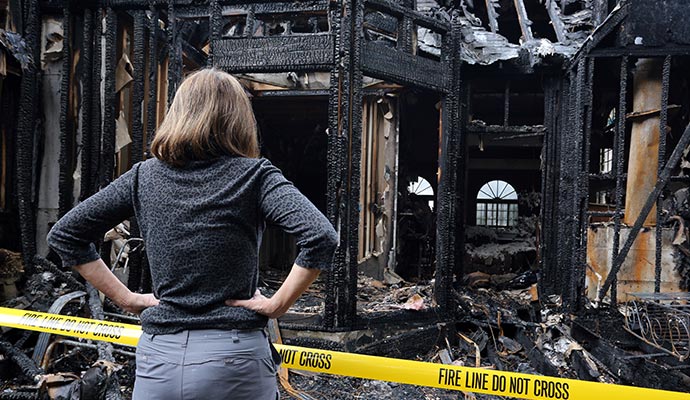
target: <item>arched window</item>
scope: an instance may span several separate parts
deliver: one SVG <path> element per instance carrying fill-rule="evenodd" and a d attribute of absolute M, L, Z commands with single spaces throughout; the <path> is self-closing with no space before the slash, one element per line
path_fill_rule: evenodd
<path fill-rule="evenodd" d="M 422 177 L 417 177 L 417 180 L 410 182 L 408 186 L 408 192 L 422 197 L 428 199 L 428 204 L 431 210 L 435 209 L 434 208 L 434 202 L 433 197 L 434 193 L 433 189 L 431 185 L 427 180 Z"/>
<path fill-rule="evenodd" d="M 494 180 L 487 183 L 481 187 L 477 195 L 477 200 L 476 221 L 477 225 L 492 226 L 514 226 L 517 221 L 518 212 L 517 199 L 517 194 L 512 186 L 504 181 L 498 180 Z"/>

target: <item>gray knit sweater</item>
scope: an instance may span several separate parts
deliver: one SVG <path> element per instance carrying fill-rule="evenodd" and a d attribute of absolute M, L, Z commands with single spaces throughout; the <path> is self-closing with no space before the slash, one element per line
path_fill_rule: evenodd
<path fill-rule="evenodd" d="M 207 161 L 195 161 L 182 168 L 172 167 L 155 158 L 142 162 L 70 211 L 54 225 L 48 236 L 48 244 L 62 259 L 64 267 L 71 267 L 99 259 L 93 243 L 119 222 L 136 214 L 147 252 L 155 294 L 161 302 L 158 306 L 146 309 L 141 315 L 143 330 L 151 334 L 173 333 L 186 329 L 239 329 L 262 328 L 266 323 L 266 318 L 248 309 L 225 306 L 225 299 L 250 299 L 258 286 L 258 254 L 265 221 L 278 225 L 295 237 L 300 250 L 295 263 L 306 268 L 329 269 L 337 242 L 336 232 L 328 221 L 308 199 L 304 196 L 268 160 L 226 156 Z"/>

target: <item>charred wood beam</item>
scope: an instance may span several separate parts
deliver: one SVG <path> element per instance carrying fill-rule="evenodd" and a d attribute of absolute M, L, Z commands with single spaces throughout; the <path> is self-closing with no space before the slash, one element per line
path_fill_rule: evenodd
<path fill-rule="evenodd" d="M 0 393 L 0 400 L 38 400 L 39 396 L 38 392 L 12 392 L 4 391 Z"/>
<path fill-rule="evenodd" d="M 323 89 L 323 90 L 318 89 L 316 90 L 269 90 L 259 91 L 253 92 L 254 96 L 259 97 L 314 97 L 312 96 L 321 97 L 328 97 L 330 94 L 330 90 Z"/>
<path fill-rule="evenodd" d="M 582 45 L 567 67 L 572 68 L 576 65 L 580 58 L 585 56 L 589 56 L 596 52 L 596 48 L 601 42 L 605 38 L 610 34 L 627 18 L 629 10 L 629 4 L 626 3 L 621 5 L 620 9 L 610 15 L 603 24 L 596 28 L 594 32 L 587 39 Z"/>
<path fill-rule="evenodd" d="M 149 25 L 148 52 L 148 75 L 149 82 L 148 103 L 146 129 L 146 157 L 150 156 L 150 146 L 154 136 L 157 124 L 157 112 L 158 98 L 157 94 L 158 84 L 158 70 L 159 62 L 158 55 L 159 11 L 152 5 L 150 10 L 151 14 Z"/>
<path fill-rule="evenodd" d="M 682 46 L 670 44 L 669 45 L 654 47 L 628 47 L 602 48 L 592 49 L 589 53 L 589 57 L 608 58 L 618 58 L 623 56 L 627 56 L 641 58 L 664 57 L 669 55 L 674 56 L 685 56 L 690 55 L 690 46 Z"/>
<path fill-rule="evenodd" d="M 93 153 L 92 148 L 92 142 L 98 134 L 89 126 L 89 122 L 92 117 L 92 112 L 93 68 L 93 64 L 98 64 L 98 60 L 94 60 L 93 54 L 94 38 L 93 32 L 94 26 L 94 12 L 90 10 L 84 10 L 84 31 L 81 49 L 82 81 L 81 107 L 82 109 L 80 114 L 82 130 L 82 137 L 80 157 L 81 157 L 81 175 L 80 196 L 79 200 L 82 201 L 92 194 L 93 181 L 92 180 L 92 160 L 97 153 Z"/>
<path fill-rule="evenodd" d="M 132 110 L 132 150 L 131 163 L 135 163 L 141 161 L 144 156 L 144 134 L 143 109 L 145 82 L 145 57 L 146 49 L 145 42 L 146 38 L 145 31 L 145 27 L 147 18 L 144 11 L 134 11 L 133 16 L 133 63 Z"/>
<path fill-rule="evenodd" d="M 113 178 L 114 166 L 116 123 L 116 113 L 117 95 L 115 87 L 115 75 L 117 51 L 117 28 L 118 24 L 116 12 L 111 8 L 106 9 L 105 50 L 105 85 L 103 109 L 103 128 L 101 152 L 101 167 L 100 182 L 101 186 L 105 186 L 110 183 Z"/>
<path fill-rule="evenodd" d="M 628 63 L 628 58 L 624 56 L 621 60 L 619 79 L 619 103 L 617 111 L 617 122 L 613 153 L 614 160 L 616 181 L 615 198 L 615 207 L 616 213 L 614 216 L 614 236 L 612 246 L 612 267 L 619 252 L 621 220 L 623 216 L 623 181 L 624 167 L 625 131 L 627 87 Z M 615 284 L 611 294 L 611 303 L 615 305 L 617 302 L 617 288 Z M 615 279 L 617 272 L 613 273 L 609 272 L 609 277 L 613 276 Z"/>
<path fill-rule="evenodd" d="M 66 0 L 63 10 L 63 30 L 62 71 L 60 91 L 60 151 L 59 155 L 58 212 L 60 218 L 71 208 L 73 203 L 72 188 L 73 184 L 72 175 L 72 152 L 73 138 L 72 125 L 70 122 L 70 79 L 72 63 L 72 42 L 70 2 Z"/>
<path fill-rule="evenodd" d="M 0 352 L 1 352 L 15 363 L 20 369 L 26 378 L 33 382 L 37 382 L 37 381 L 44 371 L 36 365 L 36 363 L 19 349 L 18 349 L 10 343 L 5 341 L 0 341 Z"/>
<path fill-rule="evenodd" d="M 583 171 L 588 171 L 588 164 L 583 160 L 584 116 L 586 59 L 579 60 L 575 76 L 575 100 L 572 106 L 573 121 L 572 136 L 573 147 L 571 147 L 572 161 L 570 165 L 573 170 L 573 191 L 570 200 L 572 204 L 572 226 L 571 234 L 578 239 L 587 234 L 582 225 L 582 209 L 588 206 L 582 202 L 584 192 Z M 572 311 L 576 310 L 579 304 L 579 299 L 582 288 L 581 278 L 585 276 L 584 265 L 587 260 L 580 260 L 582 240 L 574 240 L 570 263 L 571 267 L 570 271 L 569 304 Z"/>
<path fill-rule="evenodd" d="M 281 72 L 288 68 L 293 71 L 330 71 L 334 62 L 333 57 L 334 37 L 331 33 L 305 36 L 295 36 L 267 37 L 244 39 L 220 39 L 214 47 L 214 61 L 215 65 L 229 71 L 236 72 Z"/>
<path fill-rule="evenodd" d="M 138 10 L 133 12 L 133 74 L 132 99 L 132 142 L 130 164 L 136 163 L 145 159 L 144 152 L 144 130 L 143 111 L 145 84 L 145 70 L 146 66 L 145 53 L 146 49 L 145 42 L 146 38 L 145 29 L 147 18 L 144 11 Z M 141 275 L 142 259 L 139 253 L 132 256 L 129 263 L 130 271 L 130 275 Z M 130 232 L 132 237 L 138 237 L 141 235 L 137 219 L 134 216 L 130 221 Z M 112 345 L 109 349 L 99 344 L 99 357 L 103 358 L 103 354 L 108 354 L 112 359 Z M 99 304 L 92 304 L 92 313 L 97 311 L 99 316 L 93 315 L 97 318 L 102 319 L 102 306 L 99 299 Z M 137 286 L 133 288 L 128 280 L 128 286 L 132 289 L 138 289 L 139 281 L 136 282 Z M 100 312 L 98 308 L 94 311 L 94 307 L 100 307 Z M 91 304 L 96 300 L 90 299 Z"/>
<path fill-rule="evenodd" d="M 563 22 L 561 18 L 561 11 L 558 6 L 555 0 L 546 0 L 545 6 L 549 16 L 552 23 L 552 26 L 556 35 L 558 42 L 565 42 L 567 39 L 565 35 L 566 30 Z"/>
<path fill-rule="evenodd" d="M 101 150 L 101 145 L 103 141 L 101 85 L 102 78 L 101 73 L 101 68 L 103 64 L 102 44 L 103 32 L 102 22 L 103 14 L 103 10 L 95 10 L 93 13 L 94 22 L 93 27 L 94 36 L 93 47 L 93 59 L 91 72 L 90 107 L 91 108 L 90 121 L 90 147 L 84 150 L 90 152 L 90 190 L 81 193 L 84 196 L 92 194 L 98 191 L 101 181 L 101 167 L 102 163 Z"/>
<path fill-rule="evenodd" d="M 682 157 L 683 153 L 690 143 L 690 123 L 686 128 L 673 152 L 669 158 L 658 178 L 653 190 L 648 197 L 639 215 L 629 233 L 626 241 L 619 253 L 615 254 L 615 258 L 613 260 L 611 269 L 599 293 L 601 299 L 611 287 L 613 282 L 637 236 L 640 231 L 647 216 L 650 212 L 663 188 L 669 180 L 672 171 L 676 166 Z"/>
<path fill-rule="evenodd" d="M 360 30 L 363 22 L 364 8 L 364 1 L 352 1 L 351 14 L 347 21 L 350 35 L 350 53 L 347 65 L 348 70 L 345 81 L 347 98 L 345 111 L 347 115 L 341 128 L 349 140 L 349 158 L 347 168 L 347 193 L 345 214 L 342 219 L 346 224 L 347 247 L 345 273 L 344 279 L 345 287 L 339 291 L 339 304 L 342 308 L 337 312 L 341 318 L 341 326 L 352 326 L 356 318 L 357 267 L 359 227 L 359 207 L 361 168 L 361 147 L 363 96 L 362 92 L 363 72 L 361 68 L 362 60 L 362 44 L 363 40 Z"/>
<path fill-rule="evenodd" d="M 670 86 L 671 56 L 667 56 L 664 61 L 662 69 L 662 82 L 661 107 L 659 121 L 659 130 L 660 134 L 659 138 L 658 161 L 657 176 L 662 173 L 666 155 L 666 141 L 668 113 L 668 101 Z M 663 207 L 661 203 L 661 197 L 658 198 L 656 206 L 656 215 L 655 250 L 655 294 L 660 292 L 662 266 L 662 229 Z"/>
<path fill-rule="evenodd" d="M 397 44 L 397 48 L 402 51 L 409 54 L 414 54 L 416 46 L 416 42 L 415 37 L 416 35 L 414 23 L 412 19 L 409 16 L 405 15 L 398 22 Z"/>
<path fill-rule="evenodd" d="M 466 127 L 467 133 L 476 133 L 493 135 L 496 134 L 513 134 L 517 136 L 526 135 L 544 134 L 546 132 L 546 128 L 540 125 L 526 126 L 518 126 L 484 125 L 470 122 Z"/>
<path fill-rule="evenodd" d="M 569 75 L 562 88 L 561 98 L 558 116 L 559 120 L 558 132 L 562 132 L 557 137 L 557 151 L 555 161 L 558 165 L 556 190 L 557 196 L 554 204 L 555 212 L 555 220 L 560 222 L 555 224 L 556 234 L 552 248 L 556 255 L 556 271 L 552 276 L 555 293 L 570 293 L 567 289 L 570 282 L 569 267 L 565 257 L 568 253 L 571 244 L 572 236 L 567 229 L 567 223 L 569 219 L 568 200 L 570 196 L 569 190 L 571 183 L 568 175 L 570 147 L 569 140 L 571 136 L 569 131 L 570 123 L 570 115 L 569 108 L 572 101 L 572 79 Z"/>
<path fill-rule="evenodd" d="M 449 84 L 449 74 L 440 62 L 406 53 L 387 46 L 378 42 L 366 42 L 363 49 L 362 68 L 367 75 L 386 80 L 408 84 L 441 92 L 446 92 Z"/>
<path fill-rule="evenodd" d="M 86 284 L 88 298 L 89 308 L 91 311 L 92 318 L 100 320 L 104 320 L 103 307 L 99 292 L 94 286 L 89 283 Z M 112 343 L 99 341 L 96 344 L 98 352 L 98 359 L 113 362 L 116 360 L 113 356 L 113 347 Z"/>
<path fill-rule="evenodd" d="M 557 92 L 558 84 L 556 80 L 548 76 L 544 84 L 544 126 L 548 133 L 544 137 L 542 152 L 544 160 L 542 166 L 542 200 L 540 204 L 540 223 L 542 227 L 554 227 L 554 200 L 556 196 L 555 186 L 556 178 L 555 144 L 557 106 Z M 552 278 L 555 274 L 557 266 L 552 251 L 555 236 L 555 229 L 540 229 L 538 249 L 538 256 L 539 268 L 542 273 L 541 279 L 538 280 L 538 288 L 540 296 L 555 292 L 555 289 Z"/>
<path fill-rule="evenodd" d="M 210 5 L 210 44 L 208 57 L 207 61 L 208 65 L 215 67 L 218 63 L 219 58 L 217 46 L 221 36 L 221 26 L 222 18 L 220 5 L 218 4 L 218 0 L 211 0 Z"/>
<path fill-rule="evenodd" d="M 454 273 L 458 273 L 458 281 L 462 272 L 462 259 L 455 259 L 455 245 L 464 246 L 463 235 L 463 229 L 459 228 L 461 235 L 457 235 L 457 220 L 463 216 L 456 218 L 456 213 L 462 214 L 464 207 L 457 207 L 456 198 L 458 194 L 463 195 L 463 191 L 457 192 L 457 174 L 458 170 L 464 171 L 464 144 L 460 130 L 461 124 L 460 119 L 461 115 L 460 106 L 461 78 L 460 73 L 461 61 L 454 55 L 458 54 L 461 35 L 460 25 L 458 21 L 453 21 L 452 31 L 449 35 L 445 35 L 443 44 L 442 55 L 443 64 L 450 73 L 448 90 L 442 97 L 441 133 L 438 165 L 439 170 L 437 200 L 438 204 L 436 235 L 436 263 L 434 296 L 440 312 L 440 316 L 444 321 L 452 318 L 455 310 L 452 284 Z"/>
<path fill-rule="evenodd" d="M 171 104 L 178 86 L 181 80 L 182 74 L 182 66 L 181 47 L 179 44 L 179 32 L 177 21 L 176 12 L 173 0 L 168 0 L 167 5 L 167 27 L 168 45 L 167 49 L 169 69 L 168 84 L 168 104 Z"/>
<path fill-rule="evenodd" d="M 498 20 L 498 14 L 497 9 L 500 8 L 500 4 L 498 0 L 485 0 L 488 17 L 489 21 L 489 25 L 491 32 L 496 33 L 499 31 Z"/>
<path fill-rule="evenodd" d="M 311 0 L 289 1 L 244 0 L 218 0 L 218 4 L 222 6 L 231 6 L 234 8 L 241 8 L 247 6 L 256 7 L 257 13 L 267 14 L 272 13 L 294 13 L 314 11 L 324 11 L 329 9 L 329 0 Z M 178 12 L 178 17 L 183 18 L 196 18 L 208 16 L 208 7 L 213 0 L 173 0 L 171 2 Z M 104 4 L 109 7 L 128 10 L 139 9 L 148 9 L 153 2 L 154 5 L 165 4 L 166 0 L 105 0 Z"/>
<path fill-rule="evenodd" d="M 326 216 L 337 231 L 341 232 L 340 205 L 343 200 L 343 180 L 346 162 L 346 140 L 340 131 L 340 125 L 342 110 L 342 99 L 340 95 L 344 82 L 344 58 L 346 50 L 341 27 L 341 23 L 344 6 L 342 2 L 338 2 L 338 7 L 329 10 L 329 18 L 331 26 L 331 33 L 335 39 L 332 53 L 333 63 L 330 72 L 328 111 L 327 169 L 328 169 L 326 194 L 327 200 Z M 334 329 L 339 322 L 336 317 L 336 285 L 340 282 L 341 271 L 345 263 L 344 252 L 344 239 L 341 235 L 340 244 L 334 256 L 334 271 L 326 276 L 324 308 L 324 326 L 328 329 Z"/>
<path fill-rule="evenodd" d="M 579 275 L 575 277 L 575 286 L 580 289 L 585 287 L 587 260 L 588 234 L 589 224 L 588 211 L 590 195 L 589 168 L 590 162 L 593 113 L 594 83 L 594 77 L 595 59 L 591 58 L 586 58 L 586 69 L 583 99 L 583 106 L 584 126 L 582 150 L 583 157 L 580 172 L 578 177 L 580 184 L 580 193 L 581 199 L 579 213 L 580 222 L 579 233 L 581 238 L 580 253 L 576 261 L 575 268 L 579 270 Z M 578 298 L 577 306 L 581 304 L 579 297 L 583 291 L 581 290 L 577 292 Z"/>
<path fill-rule="evenodd" d="M 31 262 L 32 258 L 36 253 L 35 217 L 33 204 L 35 160 L 35 136 L 39 127 L 37 116 L 39 96 L 40 51 L 41 11 L 37 0 L 30 0 L 25 3 L 27 8 L 24 39 L 33 56 L 33 63 L 23 74 L 20 86 L 16 147 L 16 166 L 17 176 L 16 181 L 17 199 L 22 249 L 22 256 L 27 274 L 33 273 Z"/>
<path fill-rule="evenodd" d="M 524 4 L 523 0 L 514 0 L 514 3 L 519 23 L 524 40 L 528 41 L 533 39 L 533 35 L 531 29 L 532 22 L 529 19 L 526 8 Z"/>

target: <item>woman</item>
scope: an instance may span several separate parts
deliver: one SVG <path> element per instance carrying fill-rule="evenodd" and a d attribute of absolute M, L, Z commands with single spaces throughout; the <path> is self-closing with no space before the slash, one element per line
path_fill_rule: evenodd
<path fill-rule="evenodd" d="M 125 310 L 141 314 L 143 333 L 137 349 L 137 370 L 133 399 L 272 399 L 277 397 L 275 370 L 264 329 L 268 318 L 281 317 L 324 268 L 330 268 L 337 240 L 335 231 L 325 217 L 267 160 L 259 158 L 256 124 L 249 100 L 239 82 L 229 74 L 211 68 L 191 74 L 181 85 L 151 145 L 152 159 L 142 162 L 66 214 L 48 234 L 49 245 L 62 257 L 64 267 L 73 267 L 87 280 Z M 101 260 L 93 244 L 111 227 L 135 214 L 147 249 L 155 295 L 132 293 L 115 277 Z M 278 225 L 296 237 L 300 252 L 287 278 L 272 298 L 266 298 L 258 292 L 258 252 L 265 221 Z"/>

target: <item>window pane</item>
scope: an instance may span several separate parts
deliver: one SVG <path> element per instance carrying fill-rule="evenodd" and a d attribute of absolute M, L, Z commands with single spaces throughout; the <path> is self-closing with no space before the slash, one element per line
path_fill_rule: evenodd
<path fill-rule="evenodd" d="M 516 225 L 517 221 L 518 213 L 518 208 L 517 204 L 511 204 L 510 206 L 510 210 L 509 225 L 514 226 L 512 225 Z"/>

